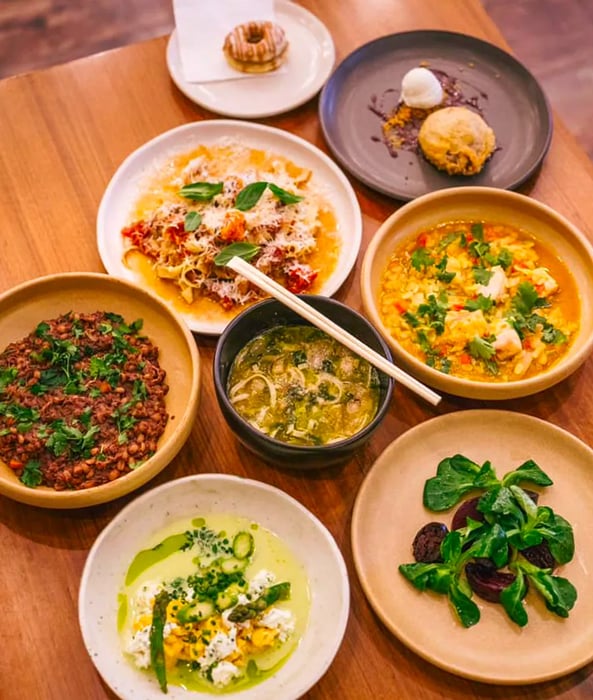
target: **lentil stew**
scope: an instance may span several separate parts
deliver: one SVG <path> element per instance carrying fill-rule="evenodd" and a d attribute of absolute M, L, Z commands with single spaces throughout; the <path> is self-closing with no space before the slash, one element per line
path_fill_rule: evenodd
<path fill-rule="evenodd" d="M 0 457 L 27 487 L 48 486 L 58 491 L 84 489 L 107 483 L 141 466 L 155 451 L 168 419 L 165 402 L 168 389 L 165 372 L 158 363 L 159 349 L 141 334 L 142 319 L 127 324 L 119 314 L 97 311 L 86 314 L 71 312 L 41 323 L 25 338 L 9 344 L 0 355 Z"/>

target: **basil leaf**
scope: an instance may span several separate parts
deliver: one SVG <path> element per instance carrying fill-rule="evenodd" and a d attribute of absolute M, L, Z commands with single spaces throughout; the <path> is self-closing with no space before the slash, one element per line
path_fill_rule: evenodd
<path fill-rule="evenodd" d="M 286 204 L 290 204 L 297 203 L 303 200 L 305 198 L 302 196 L 296 195 L 285 190 L 272 183 L 267 183 L 270 190 L 282 203 Z"/>
<path fill-rule="evenodd" d="M 223 248 L 214 259 L 215 265 L 220 266 L 227 265 L 233 257 L 239 257 L 247 261 L 253 258 L 260 250 L 260 246 L 243 242 L 237 242 Z"/>
<path fill-rule="evenodd" d="M 179 195 L 191 200 L 200 201 L 207 201 L 223 191 L 223 183 L 194 182 L 186 185 L 181 188 L 178 193 Z"/>
<path fill-rule="evenodd" d="M 260 181 L 248 185 L 239 192 L 236 198 L 235 204 L 235 208 L 241 211 L 247 211 L 254 207 L 260 199 L 268 185 L 268 182 Z"/>
<path fill-rule="evenodd" d="M 195 211 L 191 211 L 186 214 L 184 223 L 184 227 L 186 231 L 190 232 L 196 230 L 202 222 L 202 217 L 200 213 Z"/>

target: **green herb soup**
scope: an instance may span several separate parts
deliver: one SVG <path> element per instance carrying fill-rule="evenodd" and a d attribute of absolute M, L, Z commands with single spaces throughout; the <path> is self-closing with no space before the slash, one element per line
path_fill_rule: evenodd
<path fill-rule="evenodd" d="M 273 438 L 288 443 L 302 445 L 322 445 L 349 438 L 367 426 L 377 413 L 380 393 L 380 383 L 378 373 L 374 367 L 320 330 L 310 326 L 280 326 L 271 329 L 250 341 L 237 355 L 230 370 L 227 389 L 229 399 L 239 414 L 253 426 Z"/>
<path fill-rule="evenodd" d="M 246 689 L 273 675 L 296 649 L 306 627 L 310 608 L 309 586 L 305 570 L 282 541 L 270 531 L 247 519 L 224 514 L 211 514 L 191 521 L 179 522 L 163 530 L 131 562 L 118 597 L 118 629 L 124 654 L 138 668 L 151 675 L 165 693 L 169 684 L 192 690 L 220 694 Z"/>

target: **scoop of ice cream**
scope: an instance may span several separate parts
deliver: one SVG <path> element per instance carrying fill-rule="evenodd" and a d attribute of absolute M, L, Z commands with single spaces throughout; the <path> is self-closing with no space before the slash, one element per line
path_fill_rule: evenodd
<path fill-rule="evenodd" d="M 481 116 L 465 107 L 450 107 L 436 110 L 425 119 L 419 131 L 418 142 L 425 158 L 439 169 L 455 175 L 472 175 L 479 173 L 494 150 L 496 143 L 494 133 Z"/>
<path fill-rule="evenodd" d="M 443 100 L 444 95 L 442 87 L 436 76 L 428 69 L 421 67 L 410 69 L 403 77 L 401 87 L 401 96 L 404 103 L 410 107 L 414 108 L 429 109 L 439 105 Z"/>

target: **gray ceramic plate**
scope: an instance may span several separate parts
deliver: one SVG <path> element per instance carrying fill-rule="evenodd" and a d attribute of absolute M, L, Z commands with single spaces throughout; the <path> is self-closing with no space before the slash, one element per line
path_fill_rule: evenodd
<path fill-rule="evenodd" d="M 324 136 L 337 161 L 357 178 L 373 189 L 401 200 L 409 200 L 428 192 L 453 186 L 474 185 L 513 189 L 520 185 L 537 170 L 548 150 L 552 134 L 552 116 L 548 102 L 538 82 L 521 63 L 498 47 L 467 35 L 440 31 L 413 31 L 384 36 L 360 47 L 343 60 L 324 87 L 320 98 L 319 113 Z M 450 176 L 437 170 L 418 153 L 402 150 L 394 158 L 381 140 L 381 119 L 369 108 L 373 99 L 396 105 L 402 77 L 410 69 L 421 64 L 445 72 L 458 81 L 466 97 L 477 99 L 485 119 L 495 131 L 498 148 L 481 173 L 472 177 Z"/>

